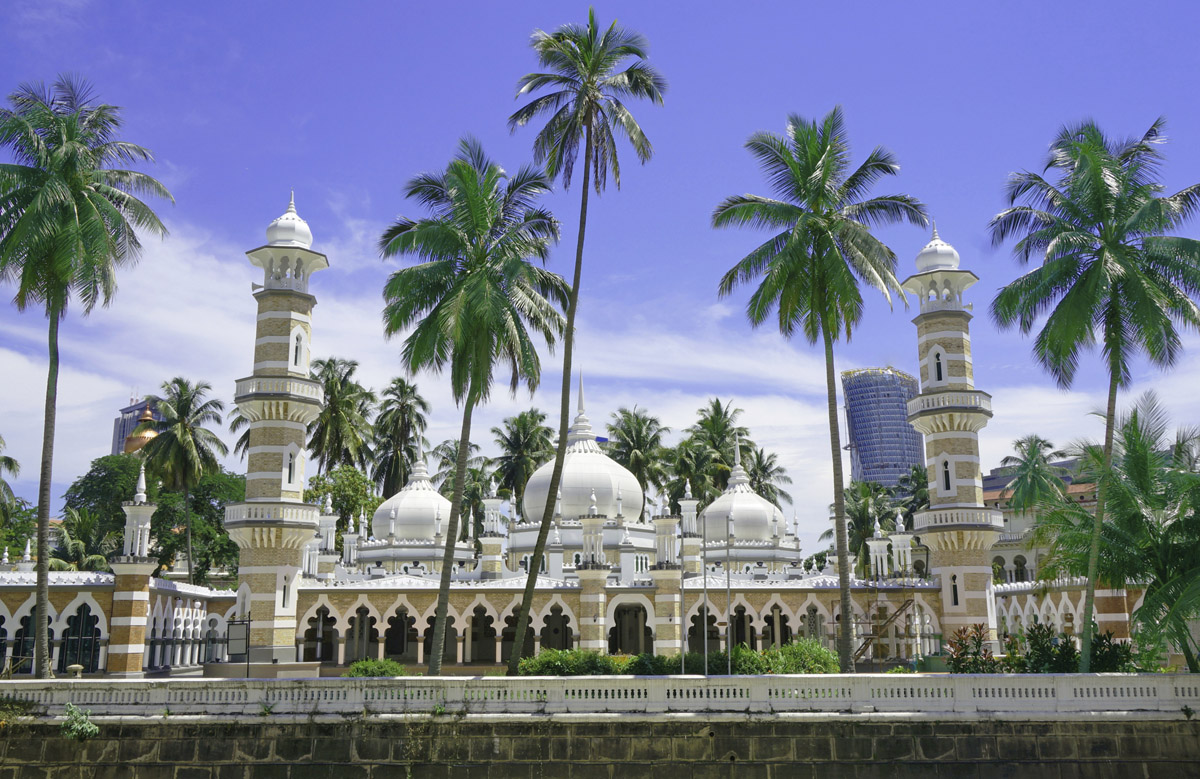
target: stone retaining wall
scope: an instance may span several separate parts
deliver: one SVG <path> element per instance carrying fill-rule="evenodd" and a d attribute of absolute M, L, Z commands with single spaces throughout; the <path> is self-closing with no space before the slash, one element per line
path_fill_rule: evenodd
<path fill-rule="evenodd" d="M 914 715 L 636 716 L 621 715 L 373 717 L 358 720 L 284 717 L 270 713 L 214 723 L 213 718 L 161 717 L 102 721 L 100 735 L 82 744 L 60 736 L 58 725 L 43 720 L 11 722 L 0 730 L 0 779 L 47 777 L 149 779 L 262 779 L 266 777 L 528 779 L 558 777 L 585 779 L 655 776 L 661 779 L 854 777 L 1044 777 L 1133 776 L 1166 779 L 1200 776 L 1200 721 L 1133 715 L 1022 719 L 922 718 Z"/>

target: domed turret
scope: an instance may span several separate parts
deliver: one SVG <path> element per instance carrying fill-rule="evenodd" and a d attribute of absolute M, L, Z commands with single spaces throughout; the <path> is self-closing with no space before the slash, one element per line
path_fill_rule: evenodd
<path fill-rule="evenodd" d="M 633 521 L 641 517 L 643 502 L 641 486 L 633 474 L 602 452 L 584 410 L 584 395 L 581 377 L 579 392 L 578 413 L 570 430 L 560 486 L 559 514 L 566 519 L 574 519 L 591 513 L 612 518 L 623 512 Z M 524 515 L 528 521 L 540 522 L 545 508 L 554 464 L 552 459 L 538 468 L 530 478 L 526 486 L 523 503 Z M 624 496 L 639 496 L 636 500 L 626 500 Z"/>
<path fill-rule="evenodd" d="M 916 265 L 919 273 L 936 270 L 953 270 L 958 269 L 960 260 L 959 254 L 952 246 L 941 239 L 937 231 L 935 222 L 933 226 L 932 238 L 916 257 Z"/>
<path fill-rule="evenodd" d="M 449 516 L 451 503 L 436 490 L 430 479 L 423 457 L 419 455 L 406 485 L 377 508 L 373 515 L 371 526 L 373 535 L 377 538 L 386 538 L 391 530 L 397 539 L 410 540 L 433 540 L 441 516 Z"/>
<path fill-rule="evenodd" d="M 149 429 L 145 429 L 141 431 L 133 433 L 126 438 L 124 443 L 123 450 L 123 454 L 131 454 L 140 450 L 153 439 L 157 436 L 157 432 Z M 138 419 L 139 426 L 145 423 L 154 421 L 155 420 L 148 404 Z"/>
<path fill-rule="evenodd" d="M 770 541 L 777 523 L 784 522 L 782 511 L 772 503 L 754 492 L 750 486 L 749 476 L 741 465 L 740 444 L 735 443 L 735 461 L 726 490 L 700 514 L 700 530 L 706 542 L 725 541 L 729 526 L 735 539 L 742 541 Z"/>
<path fill-rule="evenodd" d="M 307 249 L 311 247 L 313 240 L 311 231 L 306 221 L 299 217 L 295 207 L 293 191 L 287 211 L 271 223 L 266 230 L 268 245 L 297 247 Z"/>

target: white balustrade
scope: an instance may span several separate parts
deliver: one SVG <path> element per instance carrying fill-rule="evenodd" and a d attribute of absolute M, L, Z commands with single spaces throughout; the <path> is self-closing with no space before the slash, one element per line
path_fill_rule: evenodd
<path fill-rule="evenodd" d="M 311 399 L 319 403 L 323 401 L 323 390 L 319 382 L 293 377 L 251 377 L 240 380 L 236 383 L 235 397 L 241 397 L 252 394 L 286 394 Z"/>
<path fill-rule="evenodd" d="M 719 677 L 464 677 L 376 679 L 327 678 L 302 680 L 185 679 L 155 680 L 23 680 L 6 683 L 5 695 L 42 706 L 49 715 L 61 715 L 68 702 L 90 710 L 94 716 L 219 715 L 258 715 L 268 708 L 273 714 L 359 716 L 365 709 L 377 714 L 464 713 L 503 714 L 721 712 L 760 713 L 813 712 L 909 712 L 938 715 L 960 713 L 1044 716 L 1050 714 L 1085 714 L 1109 712 L 1155 712 L 1174 716 L 1185 707 L 1200 708 L 1200 680 L 1188 674 L 1014 675 L 864 675 L 828 675 Z"/>
<path fill-rule="evenodd" d="M 984 508 L 948 508 L 919 512 L 915 515 L 913 530 L 918 531 L 945 526 L 964 525 L 984 526 L 989 529 L 1003 529 L 1003 515 L 999 510 Z"/>
<path fill-rule="evenodd" d="M 967 392 L 940 392 L 919 396 L 907 402 L 907 409 L 909 416 L 920 412 L 956 408 L 964 408 L 983 411 L 991 413 L 992 409 L 991 398 L 989 394 L 981 391 L 969 391 Z"/>
<path fill-rule="evenodd" d="M 241 503 L 226 505 L 225 522 L 230 523 L 265 520 L 288 521 L 317 524 L 320 516 L 319 508 L 313 505 L 303 504 L 290 505 L 275 503 Z"/>

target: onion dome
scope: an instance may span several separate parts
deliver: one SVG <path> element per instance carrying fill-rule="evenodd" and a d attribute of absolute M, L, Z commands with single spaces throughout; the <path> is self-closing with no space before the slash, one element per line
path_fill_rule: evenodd
<path fill-rule="evenodd" d="M 440 494 L 431 482 L 423 457 L 419 455 L 406 485 L 392 497 L 382 503 L 374 512 L 371 525 L 373 535 L 377 538 L 387 538 L 391 532 L 400 540 L 434 540 L 436 527 L 443 512 L 448 516 L 451 502 Z"/>
<path fill-rule="evenodd" d="M 311 247 L 313 237 L 310 229 L 306 221 L 299 217 L 295 207 L 293 191 L 287 211 L 271 223 L 266 230 L 268 244 L 274 246 L 297 247 L 307 249 Z"/>
<path fill-rule="evenodd" d="M 724 542 L 727 537 L 727 525 L 734 537 L 738 541 L 770 541 L 775 525 L 784 521 L 783 513 L 777 506 L 754 492 L 750 486 L 750 478 L 741 464 L 740 445 L 735 443 L 735 461 L 726 490 L 703 510 L 699 518 L 700 528 L 706 542 Z"/>
<path fill-rule="evenodd" d="M 924 272 L 938 270 L 958 270 L 960 260 L 958 252 L 949 244 L 941 240 L 934 222 L 931 240 L 916 257 L 916 265 L 919 272 Z"/>
<path fill-rule="evenodd" d="M 153 439 L 157 436 L 157 432 L 150 429 L 144 429 L 139 432 L 132 433 L 125 440 L 123 448 L 123 453 L 128 454 L 134 453 L 140 450 Z M 144 409 L 138 420 L 139 426 L 145 423 L 155 421 L 148 404 Z"/>
<path fill-rule="evenodd" d="M 560 484 L 559 515 L 566 519 L 573 520 L 589 514 L 615 517 L 624 512 L 633 518 L 639 518 L 644 507 L 641 486 L 633 474 L 604 453 L 597 442 L 584 409 L 584 393 L 581 377 L 578 399 L 578 413 L 570 430 Z M 524 492 L 523 507 L 524 516 L 531 521 L 540 522 L 546 505 L 554 463 L 552 459 L 538 468 L 529 479 Z M 637 500 L 623 501 L 623 495 L 638 496 Z"/>

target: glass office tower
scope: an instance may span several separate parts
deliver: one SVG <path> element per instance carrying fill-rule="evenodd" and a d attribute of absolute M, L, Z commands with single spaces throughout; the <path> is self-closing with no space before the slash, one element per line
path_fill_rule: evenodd
<path fill-rule="evenodd" d="M 908 373 L 889 367 L 846 371 L 841 374 L 846 408 L 848 447 L 851 453 L 852 479 L 858 481 L 873 481 L 889 487 L 895 487 L 900 477 L 910 471 L 912 466 L 924 464 L 924 444 L 922 436 L 908 422 L 907 402 L 919 394 L 919 382 Z"/>

